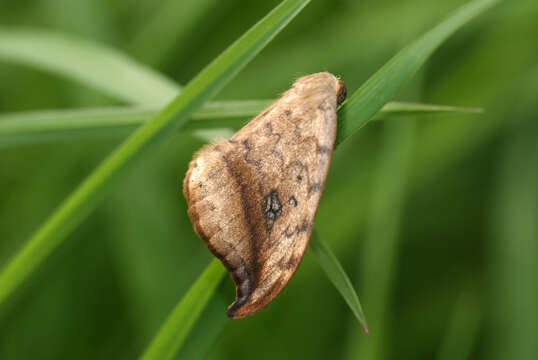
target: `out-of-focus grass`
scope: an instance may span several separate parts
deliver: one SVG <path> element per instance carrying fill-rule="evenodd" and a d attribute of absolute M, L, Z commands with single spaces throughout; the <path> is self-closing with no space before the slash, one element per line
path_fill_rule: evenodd
<path fill-rule="evenodd" d="M 202 313 L 225 273 L 221 263 L 217 259 L 213 259 L 210 264 L 195 283 L 188 291 L 170 315 L 156 336 L 140 358 L 145 360 L 154 359 L 172 359 L 183 344 L 200 315 Z"/>
<path fill-rule="evenodd" d="M 0 273 L 0 304 L 4 301 L 26 278 L 102 200 L 114 182 L 125 173 L 125 168 L 157 145 L 175 129 L 181 127 L 192 115 L 199 108 L 222 88 L 237 73 L 307 4 L 309 0 L 284 0 L 281 4 L 268 14 L 235 42 L 190 82 L 184 90 L 148 122 L 140 127 L 113 152 L 80 184 L 34 233 L 20 251 L 5 265 Z"/>
<path fill-rule="evenodd" d="M 528 120 L 517 123 L 511 128 L 499 157 L 497 193 L 492 203 L 491 230 L 492 239 L 490 261 L 491 277 L 490 281 L 491 293 L 492 350 L 488 355 L 493 359 L 513 358 L 524 359 L 532 359 L 538 357 L 538 343 L 535 336 L 538 332 L 538 285 L 536 277 L 538 270 L 538 142 L 538 127 L 536 121 L 536 111 L 538 107 L 535 102 L 531 108 L 520 108 L 521 104 L 515 104 L 513 111 L 524 118 L 528 116 Z"/>
<path fill-rule="evenodd" d="M 369 330 L 363 310 L 355 290 L 347 274 L 325 240 L 321 236 L 316 229 L 312 234 L 311 238 L 309 242 L 309 247 L 315 255 L 320 265 L 329 279 L 342 296 L 357 320 L 366 334 L 368 334 Z"/>
<path fill-rule="evenodd" d="M 450 36 L 463 25 L 491 6 L 498 2 L 498 0 L 472 1 L 457 9 L 445 19 L 425 34 L 400 51 L 397 55 L 390 59 L 375 75 L 371 77 L 358 89 L 342 107 L 340 120 L 338 124 L 339 129 L 337 133 L 336 144 L 340 143 L 362 126 L 387 102 L 392 99 L 397 92 L 418 70 L 435 50 Z"/>
<path fill-rule="evenodd" d="M 446 331 L 438 350 L 437 360 L 448 360 L 467 359 L 471 358 L 473 347 L 476 345 L 482 312 L 473 290 L 465 290 L 455 304 L 451 315 L 446 326 Z"/>
<path fill-rule="evenodd" d="M 120 137 L 130 133 L 137 127 L 148 121 L 158 113 L 159 109 L 155 107 L 110 107 L 93 109 L 23 112 L 8 114 L 0 114 L 0 147 L 27 144 L 50 142 L 61 140 L 73 141 L 81 137 Z M 192 115 L 191 119 L 180 131 L 187 131 L 206 129 L 238 129 L 248 121 L 269 106 L 274 100 L 248 100 L 246 101 L 230 101 L 208 102 L 202 108 Z M 414 103 L 392 102 L 387 104 L 374 116 L 375 120 L 412 114 L 422 115 L 429 114 L 445 114 L 454 112 L 465 113 L 478 113 L 481 109 Z"/>
<path fill-rule="evenodd" d="M 0 29 L 0 59 L 22 63 L 40 69 L 51 71 L 67 77 L 76 79 L 82 84 L 93 87 L 105 93 L 125 101 L 145 105 L 164 104 L 173 98 L 179 91 L 179 86 L 160 74 L 135 62 L 117 50 L 61 34 L 23 30 Z"/>
<path fill-rule="evenodd" d="M 361 275 L 358 282 L 368 310 L 368 316 L 373 318 L 370 322 L 371 334 L 368 338 L 360 337 L 355 333 L 350 337 L 349 359 L 381 359 L 391 355 L 390 348 L 387 344 L 390 340 L 388 331 L 392 312 L 395 272 L 398 268 L 401 214 L 405 197 L 409 163 L 414 135 L 414 123 L 411 118 L 404 122 L 389 122 L 384 127 L 377 159 L 378 166 L 374 180 L 374 186 L 368 224 L 358 260 Z"/>
<path fill-rule="evenodd" d="M 431 359 L 440 349 L 455 302 L 471 278 L 481 309 L 492 306 L 492 311 L 483 311 L 472 356 L 478 359 L 492 358 L 500 346 L 518 355 L 511 342 L 519 341 L 530 348 L 524 337 L 515 340 L 507 330 L 494 322 L 529 315 L 523 329 L 534 317 L 512 305 L 503 308 L 493 304 L 493 294 L 482 290 L 498 279 L 523 289 L 525 284 L 512 270 L 489 258 L 500 223 L 490 221 L 489 214 L 499 208 L 500 156 L 508 145 L 520 141 L 505 130 L 505 124 L 520 120 L 534 121 L 537 110 L 529 101 L 525 111 L 513 111 L 523 98 L 533 97 L 531 83 L 538 84 L 529 70 L 536 61 L 538 29 L 538 4 L 531 0 L 507 1 L 447 43 L 425 68 L 423 97 L 414 101 L 484 107 L 485 113 L 478 117 L 445 117 L 417 122 L 407 205 L 403 211 L 400 270 L 396 275 L 388 346 L 400 357 Z M 169 311 L 210 259 L 205 248 L 189 227 L 178 187 L 190 156 L 202 143 L 189 136 L 179 136 L 161 151 L 157 160 L 145 161 L 73 237 L 21 292 L 0 309 L 0 358 L 132 358 L 138 355 Z M 401 32 L 413 38 L 463 1 L 385 0 L 370 2 L 318 0 L 223 91 L 220 99 L 273 98 L 298 75 L 325 69 L 341 75 L 351 92 L 392 55 L 401 42 Z M 211 349 L 208 359 L 246 358 L 255 353 L 259 359 L 290 358 L 341 358 L 351 314 L 308 255 L 293 281 L 272 305 L 252 319 L 231 321 Z M 37 225 L 89 172 L 117 144 L 117 140 L 80 140 L 67 144 L 29 145 L 0 151 L 0 260 L 3 264 Z M 343 144 L 335 154 L 317 220 L 346 270 L 357 266 L 356 253 L 362 234 L 379 146 L 380 125 L 373 125 Z M 59 5 L 63 1 L 49 0 L 34 3 L 6 1 L 0 12 L 0 22 L 7 26 L 25 26 L 70 31 L 119 47 L 128 46 L 161 3 L 150 1 L 77 1 L 73 6 L 100 10 L 72 12 L 73 7 Z M 172 51 L 162 66 L 167 75 L 184 83 L 278 1 L 248 4 L 233 0 L 207 15 L 211 18 Z M 17 66 L 0 65 L 0 94 L 1 112 L 101 105 L 84 97 L 73 103 L 79 89 L 60 79 Z M 514 305 L 520 293 L 502 293 Z M 409 99 L 408 89 L 403 89 L 397 98 Z M 232 289 L 231 281 L 224 279 L 223 288 Z M 505 239 L 502 246 L 510 246 L 510 239 Z"/>
<path fill-rule="evenodd" d="M 158 65 L 170 53 L 172 49 L 178 50 L 177 47 L 183 44 L 188 44 L 188 39 L 189 35 L 197 31 L 196 26 L 204 21 L 204 16 L 215 6 L 216 0 L 186 0 L 182 1 L 172 0 L 166 0 L 141 28 L 127 48 L 128 52 L 145 63 L 152 65 Z"/>

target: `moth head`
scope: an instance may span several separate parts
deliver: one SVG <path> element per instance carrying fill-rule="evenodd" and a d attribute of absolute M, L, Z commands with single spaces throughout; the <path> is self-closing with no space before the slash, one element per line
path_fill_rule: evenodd
<path fill-rule="evenodd" d="M 336 96 L 336 105 L 339 106 L 345 101 L 347 92 L 344 83 L 331 73 L 325 72 L 321 72 L 298 78 L 295 82 L 293 87 L 297 93 L 300 93 L 302 97 L 310 98 L 319 101 L 323 98 Z"/>
<path fill-rule="evenodd" d="M 341 105 L 345 100 L 347 95 L 347 90 L 345 84 L 340 80 L 338 80 L 337 100 L 337 106 Z"/>

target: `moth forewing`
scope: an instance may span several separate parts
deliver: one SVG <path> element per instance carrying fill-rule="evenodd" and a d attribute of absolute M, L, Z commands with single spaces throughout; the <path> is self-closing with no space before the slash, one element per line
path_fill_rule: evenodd
<path fill-rule="evenodd" d="M 213 254 L 221 260 L 236 284 L 236 299 L 228 309 L 228 316 L 238 318 L 253 314 L 267 305 L 287 284 L 295 272 L 304 254 L 313 226 L 315 216 L 328 171 L 337 128 L 337 107 L 345 98 L 345 85 L 330 73 L 323 72 L 302 77 L 274 103 L 227 140 L 206 146 L 194 156 L 184 181 L 184 193 L 189 207 L 188 213 L 196 231 Z"/>

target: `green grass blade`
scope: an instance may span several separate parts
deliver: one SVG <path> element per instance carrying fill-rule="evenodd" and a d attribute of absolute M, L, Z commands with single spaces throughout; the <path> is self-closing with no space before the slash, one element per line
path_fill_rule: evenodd
<path fill-rule="evenodd" d="M 125 102 L 141 104 L 165 104 L 178 94 L 180 87 L 162 75 L 142 65 L 135 62 L 120 52 L 102 45 L 97 44 L 64 34 L 45 31 L 17 30 L 9 30 L 0 28 L 0 60 L 13 62 L 52 72 L 77 81 L 82 84 L 96 89 Z"/>
<path fill-rule="evenodd" d="M 500 0 L 474 0 L 464 5 L 458 9 L 446 19 L 414 42 L 402 50 L 362 85 L 339 110 L 339 124 L 336 142 L 337 145 L 350 136 L 367 123 L 378 110 L 394 97 L 398 90 L 410 79 L 433 52 L 451 35 L 463 25 Z"/>
<path fill-rule="evenodd" d="M 472 290 L 467 290 L 461 294 L 455 305 L 451 315 L 442 341 L 437 354 L 437 360 L 463 360 L 472 358 L 472 350 L 473 346 L 476 342 L 478 335 L 482 316 L 480 305 L 476 296 Z"/>
<path fill-rule="evenodd" d="M 360 284 L 365 295 L 363 301 L 369 313 L 372 334 L 368 339 L 354 335 L 351 341 L 352 355 L 347 358 L 353 359 L 357 358 L 380 359 L 385 357 L 384 350 L 390 316 L 390 303 L 398 257 L 398 246 L 403 203 L 405 196 L 408 163 L 410 158 L 413 141 L 414 124 L 411 120 L 407 122 L 394 122 L 385 124 L 381 143 L 372 196 L 372 203 L 369 213 L 370 218 L 360 251 Z"/>
<path fill-rule="evenodd" d="M 203 311 L 198 320 L 189 333 L 183 344 L 180 348 L 177 353 L 176 359 L 181 360 L 204 360 L 208 358 L 208 353 L 211 352 L 220 336 L 232 320 L 226 314 L 225 310 L 228 306 L 230 302 L 229 296 L 230 292 L 229 289 L 230 283 L 227 281 L 221 281 L 220 285 L 214 291 L 210 300 Z"/>
<path fill-rule="evenodd" d="M 175 308 L 141 357 L 141 359 L 147 360 L 154 359 L 172 359 L 177 352 L 181 347 L 184 341 L 216 289 L 221 280 L 226 272 L 221 263 L 215 258 L 199 277 L 192 287 L 188 291 Z"/>
<path fill-rule="evenodd" d="M 381 114 L 393 115 L 416 115 L 431 114 L 454 113 L 472 113 L 477 114 L 483 112 L 483 109 L 479 108 L 450 106 L 418 103 L 406 102 L 397 102 L 395 101 L 386 103 L 376 115 L 377 116 Z"/>
<path fill-rule="evenodd" d="M 314 229 L 311 236 L 309 246 L 327 276 L 332 283 L 342 296 L 357 319 L 367 334 L 369 333 L 368 327 L 366 321 L 359 299 L 347 274 L 325 240 L 321 237 L 317 230 Z"/>
<path fill-rule="evenodd" d="M 183 125 L 201 106 L 221 89 L 260 51 L 268 44 L 270 40 L 292 20 L 309 1 L 305 0 L 285 0 L 226 50 L 189 83 L 181 93 L 150 121 L 143 125 L 122 144 L 97 168 L 83 182 L 59 207 L 34 234 L 26 245 L 4 268 L 0 274 L 0 304 L 4 301 L 28 276 L 99 203 L 106 195 L 111 186 L 125 173 L 126 168 L 134 163 L 144 154 L 153 149 L 175 130 Z"/>
<path fill-rule="evenodd" d="M 47 142 L 82 137 L 127 135 L 137 127 L 152 119 L 160 110 L 155 107 L 111 107 L 101 108 L 70 110 L 33 111 L 0 115 L 0 147 L 11 145 L 40 142 Z M 269 105 L 272 101 L 260 100 L 246 101 L 209 102 L 196 112 L 181 130 L 189 130 L 231 128 L 238 128 L 249 118 L 255 115 Z"/>
<path fill-rule="evenodd" d="M 171 49 L 186 42 L 189 31 L 193 31 L 194 27 L 201 21 L 203 15 L 211 9 L 217 2 L 216 0 L 168 0 L 157 10 L 155 15 L 151 16 L 149 21 L 134 38 L 127 51 L 140 60 L 147 64 L 158 65 Z"/>
<path fill-rule="evenodd" d="M 535 99 L 525 122 L 517 123 L 511 126 L 498 163 L 499 174 L 497 181 L 490 222 L 490 243 L 489 274 L 491 290 L 488 297 L 491 301 L 492 332 L 488 359 L 538 359 L 538 344 L 535 337 L 538 332 L 538 283 L 535 278 L 538 271 L 538 154 L 537 150 L 538 136 L 538 125 L 536 121 L 536 102 Z M 521 105 L 517 103 L 512 110 L 517 119 L 523 119 L 518 110 Z"/>
<path fill-rule="evenodd" d="M 124 135 L 130 132 L 138 126 L 148 121 L 159 112 L 155 107 L 114 107 L 93 109 L 36 111 L 6 114 L 0 115 L 0 147 L 11 145 L 53 141 L 80 137 Z M 181 130 L 215 129 L 228 128 L 236 129 L 245 124 L 247 120 L 255 116 L 271 104 L 274 100 L 249 100 L 245 101 L 220 101 L 207 103 L 195 113 Z M 412 103 L 395 102 L 386 104 L 373 119 L 380 119 L 405 115 L 460 113 L 479 112 L 479 109 Z"/>

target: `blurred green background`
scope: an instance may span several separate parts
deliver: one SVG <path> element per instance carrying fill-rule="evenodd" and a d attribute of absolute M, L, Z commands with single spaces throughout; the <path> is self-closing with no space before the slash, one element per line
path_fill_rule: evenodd
<path fill-rule="evenodd" d="M 476 19 L 448 41 L 398 96 L 399 100 L 463 106 L 482 106 L 482 115 L 448 115 L 388 120 L 368 125 L 335 152 L 316 222 L 355 284 L 369 322 L 371 335 L 364 335 L 346 305 L 308 251 L 294 279 L 269 307 L 249 319 L 228 321 L 224 310 L 233 299 L 233 283 L 226 277 L 210 309 L 218 309 L 217 314 L 204 313 L 202 319 L 214 321 L 204 333 L 192 333 L 182 354 L 186 358 L 225 359 L 405 359 L 538 359 L 538 3 L 534 0 L 508 0 Z M 130 359 L 140 355 L 170 311 L 209 262 L 210 254 L 191 228 L 180 186 L 189 160 L 203 142 L 191 134 L 177 134 L 155 155 L 140 163 L 110 196 L 0 309 L 0 359 Z M 0 2 L 0 26 L 55 30 L 114 47 L 184 84 L 279 1 L 113 0 L 73 0 L 7 1 Z M 394 54 L 461 4 L 464 0 L 315 0 L 219 95 L 218 99 L 274 98 L 298 76 L 326 70 L 341 76 L 351 94 Z M 0 265 L 4 265 L 48 215 L 122 139 L 114 136 L 0 148 Z M 64 78 L 0 61 L 0 112 L 104 106 L 120 103 Z"/>

